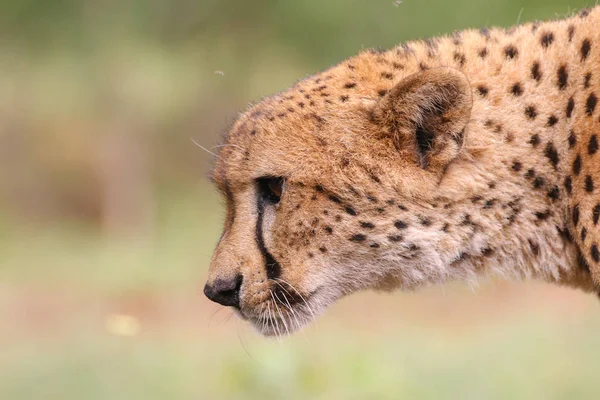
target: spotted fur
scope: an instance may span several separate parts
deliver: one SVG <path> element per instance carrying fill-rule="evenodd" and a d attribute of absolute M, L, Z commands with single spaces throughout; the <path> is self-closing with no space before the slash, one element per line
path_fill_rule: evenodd
<path fill-rule="evenodd" d="M 485 272 L 518 279 L 535 278 L 600 293 L 600 106 L 600 6 L 562 20 L 524 25 L 509 29 L 466 30 L 450 36 L 407 43 L 387 51 L 368 50 L 256 104 L 242 114 L 226 138 L 214 170 L 214 181 L 227 200 L 228 213 L 223 234 L 211 262 L 207 287 L 214 298 L 215 282 L 238 282 L 237 286 L 225 285 L 223 290 L 237 293 L 239 313 L 266 334 L 296 330 L 342 296 L 364 289 L 411 289 L 452 280 L 472 280 Z M 258 182 L 268 178 L 283 178 L 281 198 L 266 204 Z"/>

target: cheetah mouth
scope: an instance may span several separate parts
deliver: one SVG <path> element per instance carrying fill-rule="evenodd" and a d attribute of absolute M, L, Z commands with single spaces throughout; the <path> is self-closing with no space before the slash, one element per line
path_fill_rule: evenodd
<path fill-rule="evenodd" d="M 292 334 L 303 327 L 317 317 L 315 297 L 321 292 L 318 289 L 309 293 L 292 295 L 293 291 L 285 291 L 279 283 L 270 289 L 270 296 L 256 308 L 251 310 L 237 309 L 235 311 L 243 320 L 247 321 L 264 336 L 271 337 L 279 337 Z"/>

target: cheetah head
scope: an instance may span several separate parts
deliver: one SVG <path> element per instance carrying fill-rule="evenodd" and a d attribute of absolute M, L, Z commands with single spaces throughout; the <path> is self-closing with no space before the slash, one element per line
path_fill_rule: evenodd
<path fill-rule="evenodd" d="M 226 201 L 227 214 L 223 232 L 212 259 L 205 294 L 212 300 L 235 309 L 265 335 L 289 333 L 304 325 L 342 296 L 365 289 L 389 290 L 399 288 L 410 290 L 427 284 L 462 278 L 476 271 L 452 265 L 464 256 L 466 247 L 482 254 L 487 250 L 478 241 L 468 218 L 453 211 L 453 206 L 468 198 L 489 182 L 464 149 L 465 137 L 470 134 L 470 117 L 473 106 L 470 83 L 460 71 L 444 67 L 421 71 L 392 82 L 383 94 L 337 73 L 334 67 L 252 107 L 240 117 L 227 136 L 213 172 L 213 180 Z"/>

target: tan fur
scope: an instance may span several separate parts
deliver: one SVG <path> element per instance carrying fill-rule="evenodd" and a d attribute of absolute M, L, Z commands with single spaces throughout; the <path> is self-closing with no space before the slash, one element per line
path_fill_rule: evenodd
<path fill-rule="evenodd" d="M 452 280 L 474 280 L 479 274 L 490 273 L 516 279 L 535 278 L 597 292 L 600 288 L 600 265 L 596 253 L 600 240 L 600 225 L 594 212 L 600 212 L 600 150 L 594 151 L 594 137 L 600 140 L 600 105 L 594 107 L 594 96 L 600 96 L 600 6 L 563 20 L 523 25 L 511 29 L 469 30 L 426 41 L 412 42 L 384 52 L 367 51 L 300 82 L 283 93 L 267 98 L 241 115 L 227 137 L 214 171 L 214 180 L 227 199 L 228 215 L 225 229 L 210 266 L 208 284 L 242 275 L 239 311 L 266 335 L 296 330 L 340 297 L 362 289 L 411 289 Z M 258 214 L 256 178 L 284 177 L 285 183 L 281 201 Z M 262 218 L 264 246 L 281 267 L 277 279 L 267 279 L 265 255 L 257 244 L 257 219 Z M 419 142 L 419 132 L 433 136 Z"/>

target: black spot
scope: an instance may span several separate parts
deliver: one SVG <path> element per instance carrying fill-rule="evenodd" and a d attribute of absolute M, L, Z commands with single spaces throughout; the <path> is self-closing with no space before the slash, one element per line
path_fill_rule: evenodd
<path fill-rule="evenodd" d="M 471 218 L 470 214 L 465 214 L 463 217 L 462 222 L 461 220 L 461 225 L 468 226 L 474 226 L 474 224 L 471 220 Z"/>
<path fill-rule="evenodd" d="M 571 118 L 574 109 L 575 103 L 573 97 L 571 97 L 568 102 L 567 104 L 566 111 L 566 116 L 567 118 Z"/>
<path fill-rule="evenodd" d="M 450 225 L 447 223 L 445 223 L 442 228 L 443 233 L 444 232 L 448 232 L 449 230 Z"/>
<path fill-rule="evenodd" d="M 525 176 L 526 178 L 531 179 L 535 177 L 535 170 L 534 168 L 530 168 L 526 173 Z"/>
<path fill-rule="evenodd" d="M 324 229 L 328 234 L 332 234 L 333 230 L 332 227 L 328 226 L 325 226 Z"/>
<path fill-rule="evenodd" d="M 398 207 L 399 209 L 403 211 L 407 211 L 408 210 L 407 207 L 406 207 L 403 205 L 399 204 Z"/>
<path fill-rule="evenodd" d="M 344 85 L 344 88 L 349 89 L 356 87 L 356 83 L 352 82 L 349 82 Z"/>
<path fill-rule="evenodd" d="M 525 115 L 530 119 L 535 119 L 537 115 L 537 111 L 535 107 L 536 106 L 531 105 L 529 106 L 527 106 L 525 110 Z"/>
<path fill-rule="evenodd" d="M 587 230 L 584 226 L 584 229 L 583 227 L 580 234 L 581 242 L 585 242 L 585 240 L 587 236 Z"/>
<path fill-rule="evenodd" d="M 326 253 L 327 251 L 328 250 L 324 247 L 319 247 L 319 251 L 322 253 Z"/>
<path fill-rule="evenodd" d="M 454 56 L 454 61 L 458 63 L 460 66 L 464 66 L 465 62 L 466 62 L 466 58 L 464 54 L 459 52 L 454 52 L 453 58 Z"/>
<path fill-rule="evenodd" d="M 484 209 L 488 209 L 492 208 L 495 204 L 496 203 L 496 199 L 490 199 L 486 201 L 483 206 Z"/>
<path fill-rule="evenodd" d="M 400 235 L 390 235 L 389 237 L 388 235 L 388 240 L 392 242 L 399 242 L 403 240 L 403 237 Z"/>
<path fill-rule="evenodd" d="M 381 246 L 377 243 L 371 243 L 369 246 L 369 247 L 374 248 L 378 248 Z"/>
<path fill-rule="evenodd" d="M 574 37 L 575 27 L 574 25 L 570 25 L 568 28 L 568 39 L 570 43 Z"/>
<path fill-rule="evenodd" d="M 592 259 L 596 262 L 600 262 L 600 253 L 597 244 L 593 244 L 590 251 Z"/>
<path fill-rule="evenodd" d="M 590 86 L 590 84 L 592 76 L 591 72 L 588 72 L 584 77 L 584 89 L 588 89 Z"/>
<path fill-rule="evenodd" d="M 571 195 L 572 193 L 572 178 L 569 176 L 567 176 L 564 181 L 564 186 L 568 194 Z"/>
<path fill-rule="evenodd" d="M 572 236 L 568 227 L 566 225 L 562 230 L 557 224 L 556 227 L 557 231 L 563 239 L 569 242 L 573 242 L 573 240 Z"/>
<path fill-rule="evenodd" d="M 539 135 L 537 134 L 533 134 L 530 139 L 529 142 L 533 147 L 536 147 L 540 142 L 541 141 Z"/>
<path fill-rule="evenodd" d="M 557 71 L 557 85 L 560 90 L 564 90 L 566 87 L 568 83 L 568 75 L 567 66 L 563 64 L 564 65 L 561 65 Z"/>
<path fill-rule="evenodd" d="M 588 97 L 586 101 L 586 112 L 588 116 L 589 116 L 593 115 L 595 108 L 597 104 L 597 98 L 595 94 L 591 93 Z"/>
<path fill-rule="evenodd" d="M 572 169 L 575 176 L 578 176 L 581 170 L 582 164 L 582 160 L 580 155 L 578 154 L 573 163 Z"/>
<path fill-rule="evenodd" d="M 586 38 L 586 39 L 583 40 L 581 47 L 581 61 L 582 61 L 586 60 L 589 54 L 591 48 L 591 44 L 590 40 Z"/>
<path fill-rule="evenodd" d="M 386 89 L 379 89 L 381 90 L 377 90 L 379 91 L 377 92 L 380 97 L 384 97 L 388 92 L 388 90 Z"/>
<path fill-rule="evenodd" d="M 366 235 L 362 234 L 355 234 L 349 238 L 350 241 L 355 242 L 362 242 L 366 240 Z"/>
<path fill-rule="evenodd" d="M 482 97 L 486 97 L 489 91 L 487 87 L 483 86 L 478 86 L 477 89 L 479 93 Z"/>
<path fill-rule="evenodd" d="M 556 170 L 559 162 L 559 157 L 558 152 L 556 148 L 552 142 L 548 142 L 545 149 L 545 156 L 549 159 L 555 170 Z"/>
<path fill-rule="evenodd" d="M 576 145 L 577 141 L 574 131 L 571 131 L 569 136 L 568 138 L 569 148 L 573 148 Z"/>
<path fill-rule="evenodd" d="M 494 250 L 488 247 L 489 248 L 484 248 L 482 251 L 482 255 L 488 257 L 494 254 Z"/>
<path fill-rule="evenodd" d="M 407 228 L 408 225 L 403 221 L 399 220 L 398 220 L 394 222 L 394 226 L 398 229 L 403 229 Z"/>
<path fill-rule="evenodd" d="M 486 58 L 488 54 L 488 52 L 487 48 L 484 47 L 478 51 L 478 56 L 481 58 Z"/>
<path fill-rule="evenodd" d="M 553 200 L 558 200 L 560 197 L 560 191 L 558 187 L 559 186 L 555 186 L 549 191 L 548 192 L 548 197 Z"/>
<path fill-rule="evenodd" d="M 361 228 L 362 227 L 368 229 L 372 229 L 376 226 L 374 224 L 370 222 L 360 221 Z"/>
<path fill-rule="evenodd" d="M 539 255 L 539 244 L 538 244 L 531 239 L 528 239 L 529 245 L 532 252 L 535 256 Z"/>
<path fill-rule="evenodd" d="M 522 165 L 521 162 L 517 161 L 513 161 L 512 167 L 511 167 L 513 171 L 517 172 L 521 170 L 522 169 Z"/>
<path fill-rule="evenodd" d="M 342 102 L 346 102 L 349 98 L 350 97 L 346 95 L 342 95 L 341 97 L 340 95 L 340 99 Z"/>
<path fill-rule="evenodd" d="M 547 123 L 547 127 L 551 127 L 555 125 L 558 121 L 558 118 L 554 115 L 552 115 L 548 118 Z"/>
<path fill-rule="evenodd" d="M 420 220 L 421 225 L 426 226 L 430 226 L 432 223 L 430 219 L 425 217 L 421 217 Z"/>
<path fill-rule="evenodd" d="M 517 48 L 513 45 L 510 45 L 504 48 L 504 52 L 505 56 L 509 59 L 513 59 L 517 57 L 518 57 L 518 52 Z"/>
<path fill-rule="evenodd" d="M 597 152 L 598 148 L 598 141 L 597 136 L 598 135 L 594 134 L 592 135 L 591 136 L 588 145 L 588 154 L 591 155 L 595 154 Z"/>
<path fill-rule="evenodd" d="M 515 83 L 512 87 L 511 89 L 511 93 L 516 96 L 518 96 L 522 95 L 523 91 L 520 83 Z"/>
<path fill-rule="evenodd" d="M 592 211 L 592 218 L 594 225 L 596 225 L 600 219 L 600 203 L 599 203 L 595 205 Z"/>
<path fill-rule="evenodd" d="M 594 191 L 594 183 L 593 178 L 589 175 L 587 175 L 585 179 L 585 188 L 586 192 L 590 193 Z"/>
<path fill-rule="evenodd" d="M 346 213 L 350 214 L 348 215 L 356 216 L 357 214 L 357 212 L 351 207 L 347 206 L 345 209 Z"/>
<path fill-rule="evenodd" d="M 531 69 L 531 77 L 535 80 L 539 82 L 541 80 L 542 76 L 542 74 L 540 68 L 540 63 L 538 62 L 534 62 Z"/>
<path fill-rule="evenodd" d="M 471 198 L 472 203 L 476 203 L 482 200 L 483 200 L 483 196 L 478 195 Z"/>
<path fill-rule="evenodd" d="M 579 205 L 577 204 L 573 207 L 572 214 L 572 219 L 573 223 L 575 226 L 578 225 L 579 221 L 580 215 Z"/>
<path fill-rule="evenodd" d="M 544 178 L 540 177 L 541 176 L 536 176 L 533 182 L 533 184 L 534 188 L 538 189 L 542 187 L 545 183 Z"/>
<path fill-rule="evenodd" d="M 385 79 L 392 80 L 393 78 L 393 74 L 389 72 L 382 72 L 380 75 L 381 77 Z"/>
<path fill-rule="evenodd" d="M 546 48 L 550 46 L 553 42 L 554 41 L 554 37 L 553 33 L 549 32 L 544 34 L 543 34 L 540 41 L 542 46 Z"/>
<path fill-rule="evenodd" d="M 329 194 L 328 199 L 331 201 L 335 203 L 339 204 L 341 203 L 341 199 L 338 197 L 334 195 L 330 195 Z"/>
<path fill-rule="evenodd" d="M 550 210 L 547 210 L 543 211 L 536 211 L 534 214 L 538 220 L 543 221 L 547 219 L 551 214 Z"/>
<path fill-rule="evenodd" d="M 319 192 L 323 192 L 324 190 L 324 188 L 320 185 L 316 185 L 315 188 L 316 191 Z"/>

